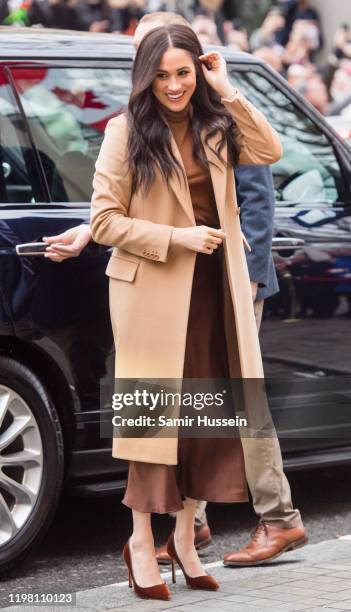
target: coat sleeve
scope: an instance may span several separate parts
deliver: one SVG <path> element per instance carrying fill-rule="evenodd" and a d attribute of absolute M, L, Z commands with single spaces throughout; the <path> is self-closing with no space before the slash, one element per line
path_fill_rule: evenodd
<path fill-rule="evenodd" d="M 275 269 L 271 264 L 272 256 L 271 250 L 274 224 L 274 207 L 275 203 L 272 173 L 269 166 L 241 165 L 235 169 L 236 187 L 237 195 L 240 212 L 241 227 L 251 247 L 251 252 L 246 253 L 247 262 L 250 279 L 262 286 L 268 287 L 275 279 Z"/>
<path fill-rule="evenodd" d="M 160 262 L 166 262 L 173 228 L 172 226 L 158 224 L 147 220 L 132 218 L 128 216 L 128 212 L 131 198 L 131 174 L 126 167 L 127 133 L 126 118 L 122 115 L 110 120 L 106 127 L 104 139 L 96 162 L 93 183 L 93 194 L 91 204 L 91 212 L 90 223 L 93 240 L 98 243 L 109 246 L 119 247 L 133 254 L 145 257 L 155 259 Z"/>
<path fill-rule="evenodd" d="M 221 101 L 234 118 L 238 130 L 237 139 L 240 147 L 239 164 L 250 164 L 265 165 L 277 162 L 282 157 L 282 146 L 278 135 L 265 118 L 261 111 L 257 109 L 236 89 L 232 99 L 221 98 Z"/>

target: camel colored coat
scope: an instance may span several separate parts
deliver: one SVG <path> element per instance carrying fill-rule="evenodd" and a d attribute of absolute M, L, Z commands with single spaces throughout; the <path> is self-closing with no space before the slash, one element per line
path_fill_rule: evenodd
<path fill-rule="evenodd" d="M 188 317 L 196 253 L 187 249 L 169 245 L 173 228 L 194 226 L 195 222 L 189 188 L 174 175 L 167 185 L 158 170 L 153 184 L 146 198 L 138 192 L 131 197 L 131 174 L 125 164 L 128 129 L 125 114 L 109 120 L 97 161 L 93 184 L 91 223 L 93 239 L 98 243 L 114 247 L 106 272 L 110 279 L 110 311 L 116 347 L 115 375 L 117 379 L 127 378 L 156 379 L 162 378 L 181 379 L 183 372 Z M 227 235 L 224 242 L 225 262 L 225 324 L 231 377 L 264 378 L 249 278 L 240 226 L 233 171 L 229 166 L 227 170 L 205 143 L 203 132 L 201 136 L 207 158 L 210 163 L 210 170 L 221 227 Z M 234 118 L 239 130 L 240 153 L 239 164 L 271 164 L 280 159 L 282 150 L 278 135 L 261 113 L 237 90 L 232 99 L 221 99 L 224 105 Z M 172 465 L 177 464 L 177 438 L 114 438 L 112 454 L 116 458 Z M 173 136 L 170 142 L 175 156 L 184 168 L 181 156 Z M 209 142 L 214 149 L 219 136 L 215 135 Z M 227 160 L 227 150 L 225 146 L 220 154 Z"/>

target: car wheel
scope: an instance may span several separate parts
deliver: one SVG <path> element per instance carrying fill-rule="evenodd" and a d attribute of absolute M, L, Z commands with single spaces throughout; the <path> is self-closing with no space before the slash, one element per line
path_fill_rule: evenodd
<path fill-rule="evenodd" d="M 44 535 L 52 520 L 60 494 L 63 479 L 64 451 L 62 432 L 58 415 L 48 394 L 39 379 L 27 367 L 11 358 L 0 356 L 0 571 L 7 569 L 16 561 L 23 558 Z"/>

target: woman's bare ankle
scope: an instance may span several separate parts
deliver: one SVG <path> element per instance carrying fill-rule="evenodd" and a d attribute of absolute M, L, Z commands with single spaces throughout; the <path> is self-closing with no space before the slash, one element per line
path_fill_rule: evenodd
<path fill-rule="evenodd" d="M 130 540 L 130 544 L 132 549 L 136 552 L 150 552 L 154 555 L 154 540 L 152 535 L 143 534 L 143 535 L 132 533 Z"/>
<path fill-rule="evenodd" d="M 189 529 L 186 530 L 180 529 L 179 530 L 175 529 L 174 534 L 174 539 L 176 546 L 189 550 L 195 547 L 194 543 L 194 539 L 195 535 L 193 530 Z"/>

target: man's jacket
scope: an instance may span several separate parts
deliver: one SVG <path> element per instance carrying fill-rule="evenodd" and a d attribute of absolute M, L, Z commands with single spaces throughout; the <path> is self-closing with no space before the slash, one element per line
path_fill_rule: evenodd
<path fill-rule="evenodd" d="M 241 228 L 251 248 L 251 252 L 246 252 L 250 280 L 259 283 L 256 300 L 264 299 L 278 292 L 279 288 L 271 251 L 273 231 L 275 198 L 274 193 L 272 174 L 270 166 L 248 165 L 239 165 L 235 170 L 235 174 L 238 203 L 240 210 Z"/>

